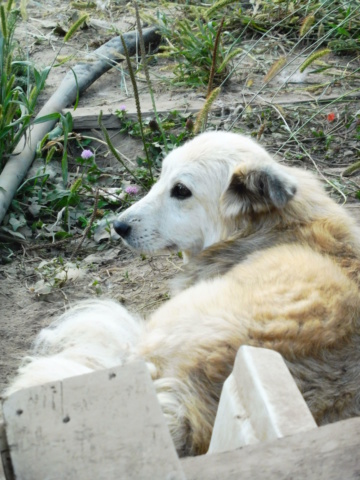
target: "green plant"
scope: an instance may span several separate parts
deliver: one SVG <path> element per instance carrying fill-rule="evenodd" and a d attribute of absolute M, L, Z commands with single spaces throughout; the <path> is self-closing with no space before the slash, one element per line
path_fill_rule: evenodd
<path fill-rule="evenodd" d="M 234 47 L 236 43 L 231 35 L 227 33 L 227 43 L 220 41 L 218 33 L 221 28 L 221 22 L 205 20 L 199 16 L 193 20 L 170 18 L 163 14 L 159 14 L 159 22 L 161 33 L 168 40 L 168 45 L 162 47 L 163 53 L 158 55 L 171 58 L 175 61 L 175 66 L 173 72 L 175 76 L 174 83 L 178 85 L 183 85 L 199 87 L 204 87 L 208 85 L 210 77 L 214 50 L 216 49 L 217 58 L 213 76 L 213 85 L 218 86 L 229 78 L 229 66 L 231 61 L 242 49 Z"/>
<path fill-rule="evenodd" d="M 149 118 L 141 122 L 142 128 L 140 128 L 140 122 L 133 119 L 127 115 L 126 110 L 116 110 L 116 114 L 120 120 L 120 133 L 126 133 L 135 138 L 142 138 L 145 143 L 148 154 L 148 158 L 144 158 L 138 157 L 136 160 L 138 168 L 131 172 L 134 179 L 148 189 L 153 185 L 153 179 L 149 174 L 148 167 L 149 161 L 153 170 L 159 171 L 164 157 L 168 152 L 181 145 L 187 139 L 191 136 L 191 132 L 187 129 L 187 121 L 189 117 L 181 115 L 176 110 L 160 117 L 160 121 L 163 128 L 163 132 L 161 132 L 157 121 L 153 118 Z"/>
<path fill-rule="evenodd" d="M 53 131 L 46 134 L 40 144 L 40 151 L 44 145 L 51 137 L 55 138 L 57 143 L 62 142 L 63 145 L 62 150 L 63 151 L 61 163 L 62 169 L 62 173 L 63 181 L 65 186 L 67 185 L 68 177 L 68 169 L 67 148 L 69 136 L 71 135 L 73 126 L 73 121 L 71 113 L 67 112 L 64 116 L 62 113 L 53 113 L 42 117 L 37 119 L 34 123 L 43 123 L 52 120 L 58 120 L 58 124 Z M 50 161 L 48 158 L 46 162 Z"/>
<path fill-rule="evenodd" d="M 8 0 L 6 4 L 0 4 L 0 11 L 1 26 L 0 33 L 0 171 L 8 159 L 24 136 L 29 125 L 35 108 L 38 96 L 44 87 L 50 68 L 39 71 L 29 62 L 16 59 L 15 53 L 16 43 L 14 39 L 14 34 L 17 22 L 20 16 L 20 11 L 15 8 L 14 0 Z M 27 80 L 24 86 L 24 73 Z"/>
<path fill-rule="evenodd" d="M 131 81 L 133 88 L 136 108 L 138 120 L 138 123 L 140 134 L 144 148 L 146 158 L 147 166 L 152 183 L 154 180 L 152 170 L 152 166 L 149 157 L 147 148 L 147 144 L 144 137 L 143 126 L 139 96 L 135 75 L 131 62 L 126 43 L 122 35 L 120 35 L 121 40 L 126 60 Z M 103 132 L 104 134 L 104 130 L 102 127 Z"/>
<path fill-rule="evenodd" d="M 60 240 L 72 236 L 85 228 L 87 235 L 92 227 L 93 215 L 97 214 L 97 208 L 108 207 L 109 203 L 103 199 L 99 200 L 95 207 L 93 202 L 94 194 L 93 184 L 97 181 L 102 173 L 95 163 L 94 155 L 91 151 L 86 149 L 82 155 L 74 159 L 78 169 L 79 173 L 76 177 L 72 176 L 70 186 L 66 187 L 61 183 L 50 181 L 51 166 L 45 162 L 43 167 L 39 169 L 36 175 L 26 180 L 20 187 L 16 198 L 12 203 L 12 210 L 5 220 L 5 230 L 19 238 L 25 238 L 17 230 L 24 225 L 29 224 L 38 237 L 50 237 L 54 240 Z M 32 220 L 35 215 L 39 220 Z M 53 152 L 54 146 L 49 150 Z"/>
<path fill-rule="evenodd" d="M 79 264 L 64 260 L 60 255 L 50 260 L 43 260 L 35 269 L 36 274 L 40 278 L 31 288 L 33 292 L 41 295 L 45 295 L 49 294 L 56 289 L 60 289 L 69 282 L 75 281 L 85 276 L 86 272 Z"/>
<path fill-rule="evenodd" d="M 323 0 L 320 2 L 315 2 L 311 0 L 280 0 L 276 2 L 269 0 L 263 0 L 260 5 L 251 12 L 245 11 L 229 20 L 229 28 L 235 29 L 242 25 L 246 25 L 250 30 L 266 34 L 273 29 L 287 35 L 288 40 L 297 40 L 299 36 L 303 38 L 314 40 L 320 40 L 320 44 L 325 43 L 329 40 L 328 33 L 333 38 L 343 39 L 350 38 L 358 38 L 360 32 L 359 5 L 357 1 L 334 0 Z"/>

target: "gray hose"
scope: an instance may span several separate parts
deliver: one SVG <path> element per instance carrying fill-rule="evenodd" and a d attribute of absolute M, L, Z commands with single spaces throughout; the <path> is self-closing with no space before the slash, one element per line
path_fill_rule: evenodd
<path fill-rule="evenodd" d="M 58 113 L 75 102 L 79 89 L 79 95 L 83 92 L 102 75 L 120 61 L 122 61 L 121 57 L 124 53 L 120 38 L 116 37 L 104 44 L 88 56 L 94 62 L 80 63 L 67 73 L 59 87 L 40 111 L 36 119 L 54 113 Z M 35 155 L 37 145 L 53 127 L 56 120 L 31 126 L 23 140 L 17 147 L 5 166 L 0 176 L 0 225 L 3 220 L 9 206 L 20 184 L 24 178 L 31 165 Z M 157 45 L 161 39 L 155 26 L 143 30 L 143 37 L 146 46 Z M 137 30 L 123 35 L 130 56 L 135 54 L 139 38 Z M 76 74 L 76 80 L 73 72 Z"/>

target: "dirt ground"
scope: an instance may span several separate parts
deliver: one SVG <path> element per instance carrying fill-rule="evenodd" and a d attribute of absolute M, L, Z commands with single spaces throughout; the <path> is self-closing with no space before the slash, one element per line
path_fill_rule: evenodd
<path fill-rule="evenodd" d="M 34 291 L 34 286 L 40 277 L 35 268 L 45 259 L 61 255 L 66 258 L 66 252 L 53 250 L 47 252 L 41 251 L 41 258 L 37 253 L 19 255 L 10 265 L 0 267 L 0 287 L 1 309 L 0 334 L 0 389 L 2 390 L 11 378 L 35 336 L 41 328 L 46 326 L 71 303 L 91 297 L 98 296 L 117 299 L 131 310 L 145 316 L 158 307 L 169 295 L 168 281 L 181 266 L 181 261 L 176 255 L 151 257 L 144 259 L 127 251 L 120 244 L 100 253 L 91 253 L 83 260 L 81 268 L 76 270 L 76 275 L 58 288 L 52 290 L 50 294 L 42 294 Z"/>
<path fill-rule="evenodd" d="M 169 297 L 168 282 L 182 265 L 177 255 L 163 255 L 145 258 L 128 252 L 119 241 L 114 240 L 101 251 L 95 242 L 89 242 L 81 252 L 82 258 L 80 265 L 74 266 L 70 257 L 73 251 L 72 244 L 66 244 L 60 248 L 34 249 L 23 247 L 14 249 L 13 262 L 0 266 L 0 393 L 13 376 L 21 359 L 28 350 L 36 334 L 71 303 L 96 295 L 118 299 L 131 310 L 146 315 Z M 126 2 L 116 2 L 119 7 L 117 14 L 100 10 L 94 15 L 88 29 L 82 30 L 65 46 L 57 32 L 69 24 L 69 0 L 36 2 L 29 0 L 29 22 L 21 24 L 16 35 L 26 40 L 28 57 L 40 66 L 50 65 L 56 56 L 76 55 L 71 62 L 72 66 L 89 52 L 114 36 L 113 26 L 124 32 L 134 28 L 134 17 L 127 9 Z M 81 129 L 83 117 L 92 112 L 97 115 L 101 107 L 105 112 L 111 112 L 125 102 L 129 111 L 135 111 L 133 98 L 125 93 L 121 83 L 121 68 L 109 72 L 87 90 L 80 100 L 77 113 L 74 112 L 75 128 Z M 253 88 L 243 86 L 253 61 L 248 60 L 221 95 L 217 104 L 221 117 L 218 123 L 232 122 L 232 113 L 256 90 L 257 78 L 255 72 Z M 155 83 L 155 96 L 158 110 L 171 110 L 175 108 L 201 108 L 205 96 L 202 92 L 170 88 Z M 340 170 L 349 164 L 348 156 L 357 151 L 356 145 L 344 144 L 347 139 L 337 139 L 336 153 L 321 168 L 321 172 L 331 178 L 337 176 Z M 67 63 L 51 70 L 47 87 L 41 96 L 39 106 L 45 103 L 58 86 L 69 67 Z M 50 292 L 41 287 L 55 268 L 67 272 L 67 278 L 58 278 L 57 288 L 52 288 Z M 287 92 L 282 91 L 275 99 L 278 104 L 301 101 L 307 94 L 294 93 L 290 87 Z M 119 137 L 118 141 L 127 155 L 134 159 L 140 147 Z M 262 143 L 275 152 L 282 138 L 280 133 L 265 136 Z M 145 86 L 141 94 L 141 103 L 144 110 L 152 108 Z M 261 96 L 262 102 L 267 102 L 273 92 L 264 91 Z M 337 88 L 340 95 L 349 86 L 344 83 Z M 352 188 L 359 184 L 358 177 L 352 177 Z M 323 100 L 337 92 L 333 89 L 324 95 Z M 308 82 L 319 83 L 319 78 L 313 75 Z M 359 104 L 356 99 L 352 108 L 359 109 Z M 351 209 L 358 216 L 356 203 Z M 108 160 L 110 165 L 116 167 L 116 162 Z M 95 126 L 87 124 L 86 128 L 92 130 Z M 157 73 L 164 65 L 157 65 Z M 316 168 L 309 162 L 307 168 Z M 59 266 L 59 258 L 65 266 Z M 276 91 L 276 82 L 272 86 Z"/>

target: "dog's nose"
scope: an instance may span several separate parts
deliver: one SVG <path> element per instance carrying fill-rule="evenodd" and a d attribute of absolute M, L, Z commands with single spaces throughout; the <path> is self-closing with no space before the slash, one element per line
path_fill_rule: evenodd
<path fill-rule="evenodd" d="M 114 228 L 117 234 L 124 238 L 128 237 L 131 231 L 131 226 L 128 224 L 127 223 L 116 220 L 113 223 Z"/>

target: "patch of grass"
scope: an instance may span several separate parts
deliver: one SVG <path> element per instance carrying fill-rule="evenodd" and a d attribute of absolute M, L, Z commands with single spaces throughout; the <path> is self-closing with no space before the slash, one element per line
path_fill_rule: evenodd
<path fill-rule="evenodd" d="M 148 118 L 142 121 L 142 130 L 139 121 L 135 121 L 127 115 L 126 110 L 116 110 L 116 114 L 120 120 L 120 132 L 125 133 L 135 138 L 142 139 L 145 143 L 148 154 L 148 158 L 138 157 L 136 160 L 138 167 L 133 173 L 135 178 L 139 179 L 146 188 L 150 188 L 153 183 L 153 179 L 149 176 L 148 165 L 150 161 L 151 168 L 158 172 L 160 170 L 163 158 L 170 151 L 184 143 L 191 135 L 191 131 L 187 127 L 189 116 L 182 115 L 176 111 L 171 112 L 167 115 L 160 117 L 163 132 L 160 131 L 159 123 L 153 118 Z"/>
<path fill-rule="evenodd" d="M 56 242 L 72 237 L 84 235 L 91 238 L 100 221 L 105 222 L 107 217 L 113 215 L 115 210 L 126 208 L 137 199 L 136 195 L 126 193 L 126 185 L 130 182 L 139 184 L 146 190 L 154 183 L 149 174 L 147 158 L 136 158 L 137 167 L 130 173 L 123 169 L 117 176 L 111 175 L 116 184 L 122 200 L 113 200 L 107 192 L 108 181 L 104 185 L 103 180 L 108 178 L 108 174 L 97 165 L 95 153 L 88 146 L 89 139 L 78 134 L 70 132 L 67 137 L 67 150 L 72 143 L 83 148 L 83 154 L 71 158 L 71 170 L 77 173 L 68 173 L 69 182 L 64 184 L 52 170 L 58 165 L 59 154 L 61 160 L 65 146 L 63 131 L 60 124 L 46 136 L 40 145 L 38 154 L 42 157 L 46 151 L 45 160 L 33 177 L 27 179 L 20 187 L 9 214 L 5 217 L 3 229 L 19 241 L 26 240 L 21 229 L 26 227 L 30 228 L 36 238 Z M 166 152 L 182 144 L 191 134 L 186 126 L 188 118 L 172 111 L 169 115 L 160 117 L 165 134 L 166 150 L 165 152 L 164 137 L 157 127 L 157 122 L 150 118 L 143 121 L 143 131 L 154 173 L 158 172 Z M 120 131 L 136 138 L 142 138 L 138 121 L 128 117 L 125 110 L 117 111 L 121 122 Z M 94 199 L 97 190 L 99 194 L 94 212 Z M 103 245 L 97 247 L 102 250 Z"/>
<path fill-rule="evenodd" d="M 19 60 L 14 37 L 15 28 L 20 17 L 20 13 L 13 0 L 9 0 L 0 5 L 0 99 L 0 172 L 23 137 L 29 125 L 40 93 L 43 89 L 49 72 L 49 68 L 39 71 L 29 61 Z"/>
<path fill-rule="evenodd" d="M 256 3 L 240 2 L 223 1 L 213 2 L 211 7 L 199 2 L 177 2 L 175 14 L 165 13 L 165 2 L 160 6 L 157 20 L 167 43 L 161 55 L 173 62 L 174 84 L 206 91 L 205 106 L 197 120 L 172 112 L 164 116 L 157 116 L 145 52 L 141 52 L 141 62 L 132 73 L 132 83 L 136 98 L 139 71 L 144 72 L 146 79 L 145 87 L 151 97 L 155 113 L 153 117 L 143 118 L 139 100 L 136 120 L 124 110 L 117 111 L 121 132 L 142 141 L 144 154 L 135 159 L 135 168 L 111 143 L 111 135 L 103 129 L 105 144 L 122 165 L 114 181 L 119 188 L 122 199 L 113 204 L 106 194 L 105 172 L 97 166 L 96 158 L 85 162 L 81 157 L 70 158 L 72 170 L 68 166 L 68 155 L 74 142 L 85 148 L 87 140 L 72 131 L 71 118 L 58 116 L 59 126 L 42 143 L 39 150 L 45 165 L 35 176 L 23 183 L 5 227 L 20 239 L 23 227 L 30 226 L 36 237 L 56 240 L 77 235 L 91 236 L 100 221 L 132 203 L 139 196 L 124 194 L 128 183 L 140 185 L 145 193 L 156 180 L 164 156 L 198 131 L 205 129 L 224 128 L 249 134 L 264 143 L 272 154 L 277 154 L 283 161 L 302 166 L 307 163 L 325 177 L 331 190 L 345 200 L 348 195 L 359 196 L 358 187 L 351 182 L 351 177 L 344 178 L 328 169 L 329 164 L 346 169 L 349 163 L 359 160 L 357 143 L 360 136 L 360 115 L 349 94 L 360 90 L 360 70 L 354 57 L 359 53 L 360 23 L 360 7 L 357 1 L 323 0 L 317 3 L 307 0 L 265 0 Z M 238 105 L 230 105 L 228 118 L 208 118 L 212 95 L 225 93 L 230 79 L 240 92 Z M 47 171 L 61 156 L 63 183 L 53 183 Z M 277 104 L 280 95 L 308 95 L 302 104 Z M 326 101 L 326 94 L 340 86 L 344 94 Z M 29 203 L 40 219 L 35 221 L 32 213 L 28 211 Z M 300 80 L 292 82 L 292 75 L 302 73 Z M 93 200 L 98 190 L 99 196 L 95 209 Z M 312 81 L 315 75 L 321 75 L 321 82 Z M 342 62 L 344 53 L 352 56 Z M 340 153 L 347 150 L 348 160 Z"/>
<path fill-rule="evenodd" d="M 241 48 L 236 48 L 236 41 L 229 32 L 225 32 L 226 42 L 221 39 L 216 47 L 219 30 L 222 21 L 212 21 L 202 16 L 198 16 L 193 20 L 172 18 L 160 13 L 158 19 L 161 33 L 167 40 L 167 45 L 162 46 L 162 52 L 159 56 L 166 57 L 173 61 L 175 65 L 173 69 L 174 77 L 173 83 L 176 85 L 184 85 L 194 87 L 206 87 L 209 82 L 213 58 L 214 49 L 216 49 L 217 55 L 213 78 L 213 86 L 218 86 L 229 78 L 229 66 L 232 60 L 238 53 L 242 51 Z"/>
<path fill-rule="evenodd" d="M 243 12 L 230 16 L 228 25 L 231 30 L 236 30 L 245 26 L 251 31 L 263 34 L 271 31 L 275 31 L 285 35 L 287 40 L 296 42 L 299 38 L 306 38 L 311 41 L 323 38 L 325 43 L 329 40 L 328 32 L 332 38 L 342 39 L 359 38 L 360 30 L 359 6 L 357 1 L 329 0 L 324 0 L 320 2 L 315 2 L 311 0 L 295 0 L 291 1 L 283 0 L 275 2 L 271 0 L 264 0 L 252 8 L 244 8 Z"/>

